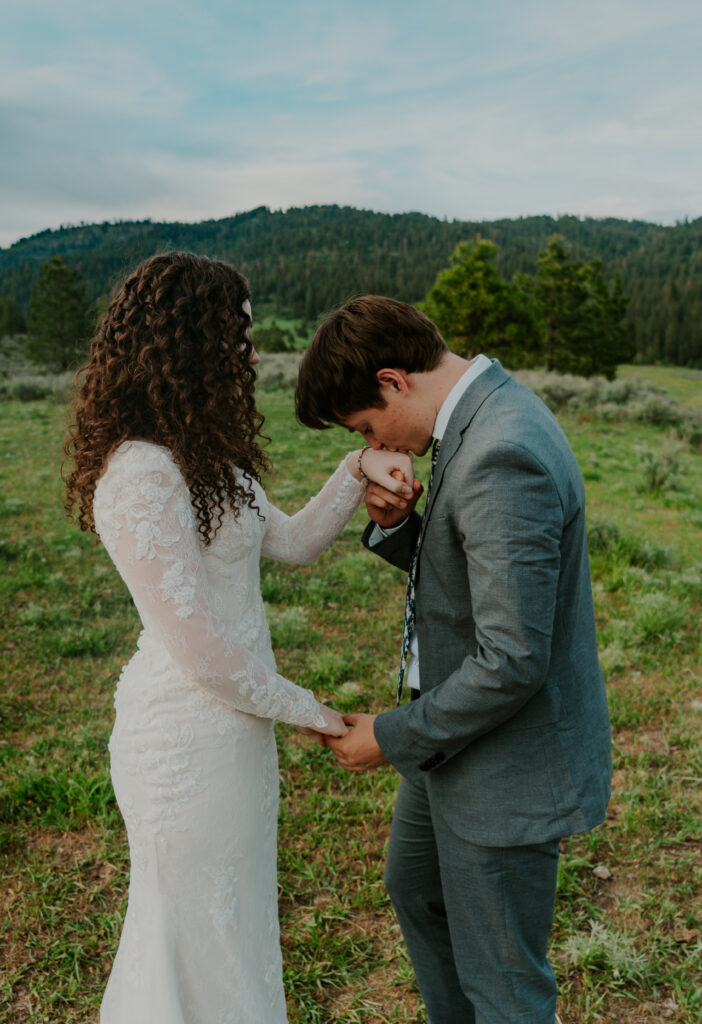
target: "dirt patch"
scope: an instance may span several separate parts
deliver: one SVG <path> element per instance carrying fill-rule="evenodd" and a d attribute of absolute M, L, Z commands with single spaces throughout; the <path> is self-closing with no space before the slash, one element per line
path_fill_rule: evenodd
<path fill-rule="evenodd" d="M 691 857 L 694 863 L 698 864 L 702 869 L 702 840 L 696 840 L 690 839 L 683 842 L 670 844 L 665 848 L 671 858 L 684 857 Z"/>
<path fill-rule="evenodd" d="M 670 754 L 670 744 L 667 740 L 665 731 L 661 728 L 657 729 L 649 728 L 650 729 L 633 730 L 625 729 L 618 732 L 615 738 L 616 744 L 621 754 L 627 757 L 635 757 L 644 753 L 659 755 L 662 759 Z"/>
<path fill-rule="evenodd" d="M 423 1004 L 419 995 L 414 986 L 408 990 L 407 982 L 399 977 L 403 968 L 396 959 L 390 961 L 369 973 L 361 990 L 343 989 L 332 995 L 326 1006 L 331 1012 L 333 1019 L 343 1020 L 343 1015 L 351 1010 L 362 1011 L 364 1022 L 385 1022 L 392 1019 L 398 1008 L 405 1012 L 407 1021 L 415 1021 Z"/>
<path fill-rule="evenodd" d="M 87 826 L 78 830 L 67 832 L 58 832 L 38 829 L 28 831 L 26 839 L 27 850 L 50 856 L 58 869 L 67 869 L 77 867 L 89 860 L 99 860 L 104 852 L 104 841 L 91 827 Z"/>

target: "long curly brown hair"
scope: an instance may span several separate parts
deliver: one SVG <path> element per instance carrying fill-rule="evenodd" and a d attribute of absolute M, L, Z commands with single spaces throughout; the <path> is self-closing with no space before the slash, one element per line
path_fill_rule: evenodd
<path fill-rule="evenodd" d="M 77 373 L 74 421 L 63 449 L 74 465 L 67 477 L 66 511 L 85 530 L 95 530 L 92 508 L 96 484 L 111 453 L 126 439 L 146 439 L 168 448 L 188 485 L 202 540 L 207 545 L 218 529 L 226 508 L 236 515 L 244 504 L 257 509 L 251 482 L 235 474 L 235 466 L 257 481 L 269 463 L 258 441 L 264 420 L 254 404 L 255 371 L 251 363 L 253 345 L 249 335 L 251 320 L 241 306 L 251 297 L 247 280 L 229 264 L 188 253 L 172 252 L 149 258 L 128 277 L 112 301 L 91 344 L 89 363 Z"/>

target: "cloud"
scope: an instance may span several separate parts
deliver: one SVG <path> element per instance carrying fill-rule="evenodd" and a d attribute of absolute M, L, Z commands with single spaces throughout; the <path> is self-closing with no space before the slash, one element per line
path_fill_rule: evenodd
<path fill-rule="evenodd" d="M 293 157 L 257 160 L 236 165 L 214 160 L 190 159 L 179 165 L 159 157 L 149 159 L 149 171 L 160 182 L 161 196 L 153 205 L 154 218 L 171 216 L 174 209 L 183 210 L 183 220 L 207 218 L 214 207 L 222 216 L 263 205 L 285 208 L 295 206 L 336 202 L 336 196 L 342 194 L 350 204 L 360 202 L 361 194 L 358 183 L 358 164 L 352 160 L 316 158 L 311 160 Z"/>
<path fill-rule="evenodd" d="M 16 108 L 37 110 L 68 116 L 92 112 L 106 119 L 115 114 L 137 118 L 174 118 L 187 99 L 188 92 L 177 78 L 170 77 L 148 62 L 148 58 L 123 43 L 103 44 L 99 53 L 29 65 L 24 64 L 17 54 L 3 60 L 0 66 L 0 102 L 5 110 Z"/>
<path fill-rule="evenodd" d="M 696 24 L 700 25 L 700 8 L 697 0 L 669 0 L 664 5 L 657 0 L 589 0 L 586 4 L 578 0 L 562 0 L 557 5 L 551 0 L 532 0 L 531 4 L 522 6 L 523 15 L 522 28 L 529 28 L 533 40 L 541 40 L 542 47 L 556 53 L 578 53 L 595 48 L 600 49 L 624 42 L 628 45 L 640 37 Z"/>
<path fill-rule="evenodd" d="M 359 185 L 357 164 L 352 161 L 314 159 L 261 160 L 238 165 L 209 159 L 187 158 L 177 161 L 155 154 L 146 154 L 134 172 L 123 162 L 111 167 L 112 185 L 121 181 L 121 188 L 110 189 L 110 198 L 90 193 L 90 174 L 81 174 L 72 193 L 62 189 L 61 195 L 35 199 L 31 187 L 26 196 L 28 214 L 15 206 L 18 215 L 6 217 L 0 235 L 0 244 L 8 245 L 19 237 L 45 228 L 94 220 L 139 219 L 196 221 L 227 216 L 262 205 L 280 208 L 341 202 L 351 205 L 363 205 L 363 193 Z M 0 187 L 0 205 L 10 207 L 11 194 Z"/>
<path fill-rule="evenodd" d="M 281 207 L 327 202 L 350 203 L 392 212 L 411 209 L 470 219 L 541 212 L 569 212 L 671 219 L 702 211 L 702 189 L 695 172 L 702 156 L 700 16 L 693 0 L 593 0 L 588 6 L 574 0 L 497 0 L 491 5 L 390 0 L 386 3 L 264 0 L 249 6 L 206 0 L 197 8 L 181 0 L 95 4 L 86 0 L 5 0 L 0 55 L 0 242 L 67 221 L 137 217 L 188 219 L 219 216 L 260 204 Z"/>

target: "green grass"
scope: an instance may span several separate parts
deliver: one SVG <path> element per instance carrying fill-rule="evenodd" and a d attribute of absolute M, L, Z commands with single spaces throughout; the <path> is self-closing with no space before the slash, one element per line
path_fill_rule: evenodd
<path fill-rule="evenodd" d="M 634 1024 L 666 1020 L 686 1024 L 700 1019 L 699 959 L 702 946 L 699 900 L 702 853 L 700 838 L 701 723 L 702 453 L 690 445 L 679 456 L 677 489 L 645 490 L 637 445 L 661 452 L 667 431 L 645 422 L 597 419 L 584 410 L 561 415 L 587 481 L 596 613 L 614 730 L 615 790 L 605 826 L 564 842 L 552 950 L 564 1024 L 602 1021 Z M 48 401 L 0 403 L 0 646 L 3 656 L 0 761 L 0 1021 L 93 1022 L 122 925 L 128 878 L 127 843 L 109 782 L 106 747 L 113 717 L 112 696 L 120 666 L 129 658 L 139 628 L 133 606 L 102 548 L 63 519 L 59 464 L 65 412 L 61 404 Z M 425 1018 L 383 883 L 384 851 L 398 778 L 389 767 L 367 776 L 348 775 L 290 728 L 277 728 L 281 764 L 280 905 L 290 1024 L 421 1023 Z M 401 574 L 361 550 L 361 513 L 314 566 L 292 567 L 263 562 L 262 583 L 280 670 L 344 710 L 378 711 L 391 704 L 404 597 Z M 289 512 L 301 506 L 354 442 L 343 430 L 312 434 L 294 422 L 291 390 L 285 385 L 261 393 L 275 466 L 266 486 L 273 499 Z M 686 387 L 688 370 L 669 373 L 671 390 Z"/>
<path fill-rule="evenodd" d="M 617 377 L 625 379 L 638 378 L 649 382 L 665 389 L 673 398 L 682 403 L 702 409 L 702 370 L 667 366 L 648 366 L 624 365 L 617 368 Z"/>

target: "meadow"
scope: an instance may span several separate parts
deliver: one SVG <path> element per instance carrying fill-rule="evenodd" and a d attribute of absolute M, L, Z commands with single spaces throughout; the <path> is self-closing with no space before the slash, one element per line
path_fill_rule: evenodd
<path fill-rule="evenodd" d="M 591 557 L 601 657 L 608 688 L 613 730 L 614 791 L 606 823 L 592 833 L 563 840 L 552 951 L 563 1024 L 697 1022 L 702 1019 L 700 890 L 702 878 L 700 815 L 702 707 L 702 454 L 698 429 L 701 382 L 667 368 L 634 368 L 624 373 L 616 391 L 585 392 L 578 383 L 531 378 L 530 383 L 554 405 L 579 460 L 588 493 Z M 64 520 L 59 449 L 68 415 L 58 387 L 41 399 L 0 401 L 0 521 L 2 686 L 0 712 L 0 1022 L 93 1022 L 119 936 L 129 879 L 126 840 L 109 781 L 107 753 L 115 680 L 134 647 L 139 625 L 127 592 L 98 543 Z M 397 777 L 390 767 L 363 776 L 347 775 L 320 749 L 286 726 L 277 726 L 281 771 L 279 885 L 286 986 L 291 1024 L 407 1024 L 426 1020 L 381 878 Z M 280 670 L 342 710 L 379 711 L 391 705 L 404 601 L 402 575 L 364 551 L 358 540 L 365 517 L 360 512 L 329 552 L 310 568 L 263 563 L 262 583 Z M 274 464 L 266 489 L 286 512 L 300 508 L 354 442 L 340 429 L 315 435 L 294 422 L 290 366 L 283 360 L 273 374 L 262 365 L 260 398 Z M 651 380 L 668 391 L 651 392 Z"/>

